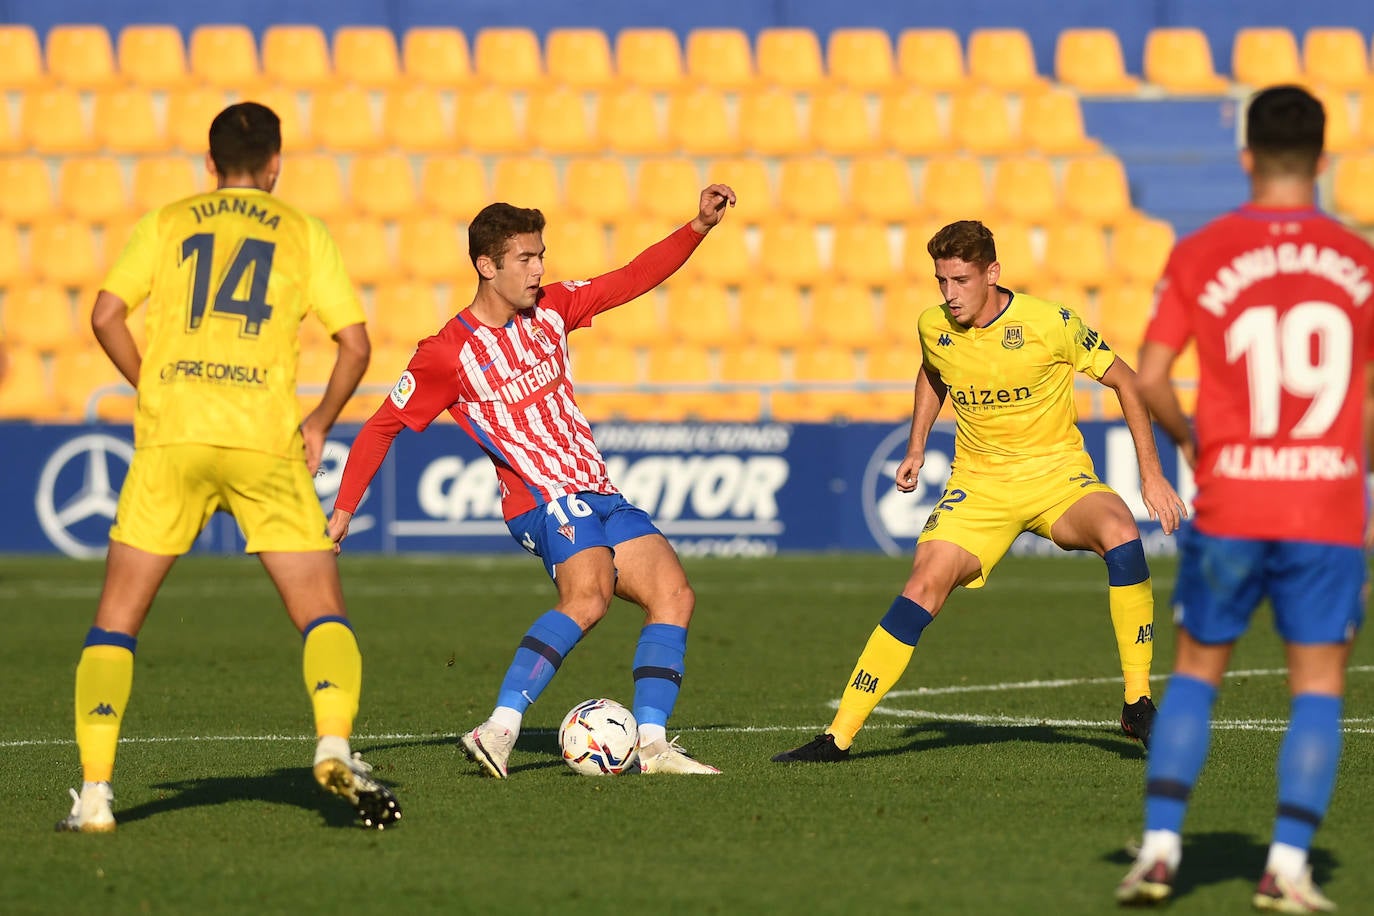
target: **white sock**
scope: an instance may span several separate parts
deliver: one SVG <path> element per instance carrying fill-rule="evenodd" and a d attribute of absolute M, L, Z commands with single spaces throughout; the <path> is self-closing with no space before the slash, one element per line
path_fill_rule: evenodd
<path fill-rule="evenodd" d="M 489 720 L 509 730 L 513 737 L 518 737 L 521 728 L 523 713 L 511 707 L 497 706 L 490 716 Z"/>
<path fill-rule="evenodd" d="M 1147 830 L 1144 834 L 1139 860 L 1149 861 L 1156 860 L 1163 860 L 1170 870 L 1176 870 L 1181 860 L 1181 838 L 1180 834 L 1167 830 Z"/>
<path fill-rule="evenodd" d="M 351 760 L 351 751 L 348 739 L 338 736 L 321 736 L 318 741 L 314 762 L 318 764 L 321 760 L 332 759 L 338 759 L 346 762 Z"/>
<path fill-rule="evenodd" d="M 1269 850 L 1265 869 L 1289 880 L 1298 880 L 1303 874 L 1306 868 L 1308 855 L 1307 851 L 1284 843 L 1273 843 Z"/>
<path fill-rule="evenodd" d="M 645 747 L 660 741 L 666 742 L 666 730 L 664 726 L 651 724 L 642 724 L 638 726 L 639 742 L 640 747 Z"/>

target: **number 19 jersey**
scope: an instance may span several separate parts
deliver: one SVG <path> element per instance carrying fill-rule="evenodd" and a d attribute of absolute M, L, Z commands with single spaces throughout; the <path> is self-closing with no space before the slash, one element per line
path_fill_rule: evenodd
<path fill-rule="evenodd" d="M 1197 441 L 1195 520 L 1199 530 L 1210 535 L 1360 545 L 1365 522 L 1365 456 L 1362 425 L 1367 363 L 1374 355 L 1374 250 L 1356 234 L 1316 210 L 1270 209 L 1247 206 L 1214 221 L 1176 245 L 1160 281 L 1145 338 L 1181 352 L 1191 339 L 1197 346 L 1199 373 L 1195 422 Z"/>
<path fill-rule="evenodd" d="M 102 286 L 134 309 L 147 299 L 147 349 L 142 358 L 135 423 L 135 446 L 195 443 L 254 450 L 291 458 L 300 455 L 295 440 L 301 417 L 296 394 L 299 325 L 309 311 L 316 312 L 330 334 L 366 319 L 336 246 L 322 223 L 258 189 L 225 188 L 172 203 L 149 213 L 139 223 Z"/>

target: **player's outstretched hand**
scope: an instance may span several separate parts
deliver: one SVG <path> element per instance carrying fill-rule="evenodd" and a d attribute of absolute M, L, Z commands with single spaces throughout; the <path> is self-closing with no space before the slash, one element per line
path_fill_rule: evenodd
<path fill-rule="evenodd" d="M 923 464 L 923 453 L 919 454 L 907 454 L 895 472 L 895 484 L 898 490 L 905 493 L 911 492 L 917 487 L 919 479 L 919 471 Z"/>
<path fill-rule="evenodd" d="M 1165 535 L 1171 534 L 1179 528 L 1183 519 L 1187 517 L 1187 507 L 1169 482 L 1162 475 L 1142 483 L 1141 493 L 1151 519 L 1158 520 Z"/>
<path fill-rule="evenodd" d="M 334 551 L 336 555 L 340 553 L 342 540 L 347 536 L 352 516 L 352 513 L 336 508 L 328 521 L 327 532 L 334 544 Z"/>
<path fill-rule="evenodd" d="M 692 222 L 693 229 L 703 234 L 722 220 L 727 204 L 733 207 L 736 203 L 736 195 L 732 188 L 724 184 L 715 183 L 710 185 L 701 192 L 699 204 L 699 212 Z"/>

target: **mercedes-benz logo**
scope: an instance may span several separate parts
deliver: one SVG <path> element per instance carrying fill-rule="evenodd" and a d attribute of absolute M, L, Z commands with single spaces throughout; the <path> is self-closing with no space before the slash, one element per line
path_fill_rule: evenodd
<path fill-rule="evenodd" d="M 122 460 L 126 471 L 133 458 L 133 445 L 125 440 L 104 434 L 94 433 L 79 436 L 63 444 L 44 462 L 35 497 L 35 509 L 40 525 L 53 544 L 67 555 L 76 558 L 98 558 L 106 553 L 108 528 L 103 528 L 99 540 L 93 544 L 74 534 L 71 529 L 88 520 L 100 518 L 113 522 L 116 513 L 118 492 L 111 466 L 112 459 Z M 64 469 L 77 462 L 85 462 L 80 469 L 80 485 L 73 494 L 59 502 L 57 492 L 60 478 L 72 478 L 75 474 L 63 474 Z"/>

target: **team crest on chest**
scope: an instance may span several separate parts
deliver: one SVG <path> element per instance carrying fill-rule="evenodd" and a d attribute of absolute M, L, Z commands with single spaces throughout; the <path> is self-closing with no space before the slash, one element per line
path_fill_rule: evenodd
<path fill-rule="evenodd" d="M 1023 327 L 1019 324 L 1012 324 L 1005 327 L 1002 343 L 1003 348 L 1010 350 L 1020 349 L 1024 344 Z"/>

